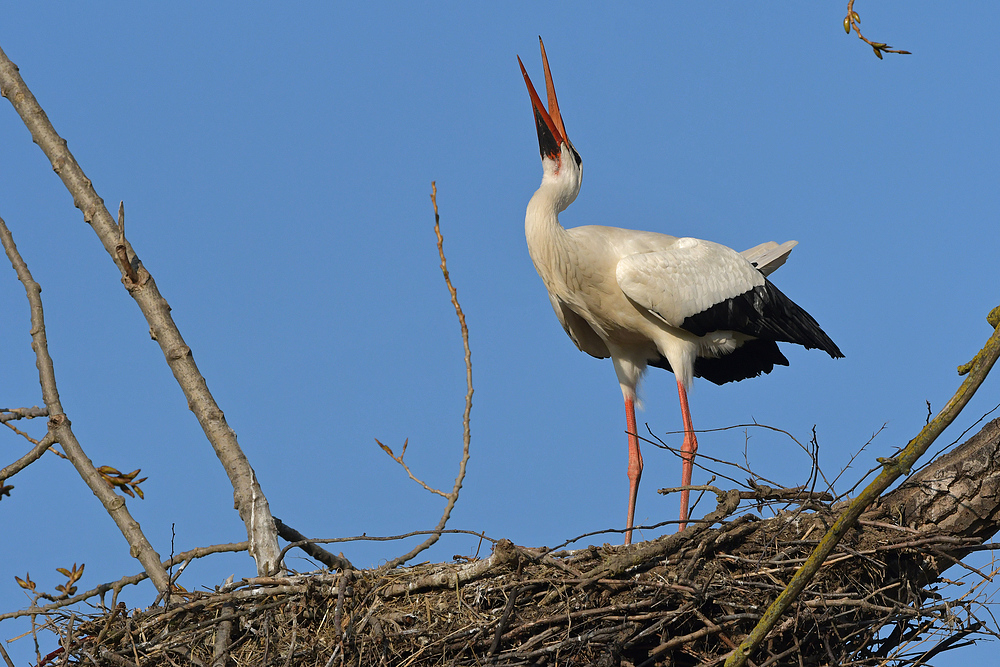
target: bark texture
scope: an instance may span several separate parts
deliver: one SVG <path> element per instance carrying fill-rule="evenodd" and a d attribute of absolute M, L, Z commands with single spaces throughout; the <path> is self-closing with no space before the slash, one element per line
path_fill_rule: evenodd
<path fill-rule="evenodd" d="M 987 540 L 1000 530 L 1000 418 L 985 425 L 982 430 L 963 444 L 939 458 L 915 474 L 896 490 L 885 497 L 881 504 L 882 513 L 899 515 L 902 524 L 923 532 L 940 532 L 955 536 Z"/>

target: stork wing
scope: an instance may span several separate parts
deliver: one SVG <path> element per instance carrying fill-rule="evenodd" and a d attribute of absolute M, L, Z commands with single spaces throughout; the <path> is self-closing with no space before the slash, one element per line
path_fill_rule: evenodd
<path fill-rule="evenodd" d="M 773 241 L 766 242 L 739 253 L 755 266 L 763 275 L 767 276 L 784 264 L 792 249 L 797 245 L 797 241 L 792 240 L 779 245 Z"/>
<path fill-rule="evenodd" d="M 616 271 L 617 280 L 622 290 L 630 299 L 670 325 L 700 336 L 713 331 L 735 331 L 756 337 L 800 344 L 807 348 L 821 348 L 833 357 L 843 357 L 842 353 L 813 318 L 770 283 L 745 257 L 724 246 L 691 238 L 683 238 L 666 250 L 630 255 L 619 261 Z M 772 259 L 766 264 L 773 269 L 780 265 L 789 249 L 778 253 L 782 246 L 764 250 Z"/>
<path fill-rule="evenodd" d="M 610 356 L 610 352 L 603 340 L 587 321 L 571 309 L 563 302 L 550 293 L 549 297 L 553 308 L 564 329 L 571 339 L 580 350 L 594 357 L 602 359 Z"/>
<path fill-rule="evenodd" d="M 690 330 L 697 335 L 703 335 L 707 330 L 738 329 L 724 317 L 711 325 L 691 327 L 687 319 L 733 299 L 764 285 L 766 281 L 763 274 L 749 261 L 734 250 L 716 243 L 690 238 L 681 238 L 667 249 L 654 252 L 635 254 L 624 257 L 617 263 L 616 276 L 620 288 L 632 301 L 645 308 L 671 326 Z M 766 255 L 771 248 L 766 248 L 762 253 Z"/>

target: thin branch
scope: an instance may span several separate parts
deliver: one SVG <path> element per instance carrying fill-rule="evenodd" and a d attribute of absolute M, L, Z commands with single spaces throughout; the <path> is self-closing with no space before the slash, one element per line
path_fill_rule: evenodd
<path fill-rule="evenodd" d="M 0 423 L 5 423 L 9 421 L 23 419 L 29 419 L 48 416 L 48 412 L 47 408 L 35 406 L 31 408 L 8 408 L 0 409 Z"/>
<path fill-rule="evenodd" d="M 41 457 L 56 440 L 53 434 L 50 430 L 32 449 L 16 461 L 12 463 L 0 470 L 0 483 L 4 482 Z"/>
<path fill-rule="evenodd" d="M 419 535 L 429 535 L 437 537 L 443 534 L 463 534 L 472 535 L 496 544 L 501 540 L 488 537 L 484 533 L 460 529 L 438 529 L 434 530 L 423 530 L 413 531 L 403 534 L 388 536 L 371 536 L 365 535 L 349 537 L 305 539 L 285 545 L 280 554 L 282 559 L 290 549 L 310 544 L 328 544 L 361 541 L 395 541 Z M 390 569 L 397 566 L 392 561 L 382 567 Z"/>
<path fill-rule="evenodd" d="M 786 587 L 770 606 L 764 616 L 750 634 L 726 660 L 725 667 L 741 667 L 772 629 L 783 614 L 811 580 L 841 539 L 865 510 L 900 476 L 909 475 L 915 463 L 960 413 L 982 383 L 1000 355 L 1000 305 L 988 315 L 987 320 L 994 330 L 990 338 L 970 363 L 959 368 L 968 375 L 954 395 L 931 422 L 895 457 L 880 460 L 883 470 L 841 514 L 802 567 L 798 570 Z"/>
<path fill-rule="evenodd" d="M 208 386 L 170 313 L 170 307 L 160 293 L 150 273 L 146 270 L 93 186 L 19 74 L 17 67 L 0 48 L 0 93 L 9 100 L 73 198 L 74 204 L 80 210 L 121 273 L 123 284 L 146 318 L 151 336 L 160 346 L 166 361 L 224 468 L 234 489 L 235 504 L 244 523 L 251 546 L 250 553 L 255 559 L 260 575 L 279 568 L 277 535 L 268 504 L 251 467 L 223 413 L 209 390 Z M 124 245 L 124 253 L 117 249 Z"/>
<path fill-rule="evenodd" d="M 883 59 L 882 53 L 891 53 L 909 55 L 909 51 L 894 49 L 884 43 L 871 41 L 862 34 L 860 28 L 861 18 L 853 8 L 855 0 L 848 0 L 847 13 L 843 23 L 846 34 L 850 34 L 852 28 L 860 39 L 871 46 L 876 56 L 881 60 Z"/>
<path fill-rule="evenodd" d="M 98 596 L 102 596 L 109 591 L 117 592 L 127 585 L 135 585 L 149 578 L 146 572 L 128 576 L 115 581 L 102 584 L 90 590 L 69 598 L 63 599 L 41 607 L 32 606 L 26 609 L 0 614 L 0 621 L 27 616 L 42 615 L 86 600 Z M 247 551 L 249 542 L 222 544 L 196 548 L 179 554 L 161 563 L 161 567 L 166 571 L 167 567 L 185 561 L 204 557 L 218 553 Z"/>
<path fill-rule="evenodd" d="M 411 479 L 430 493 L 449 499 L 451 495 L 430 486 L 425 482 L 414 475 L 409 467 L 403 460 L 408 443 L 408 439 L 404 442 L 401 453 L 397 456 L 392 449 L 375 438 L 376 442 L 384 452 L 397 463 L 401 466 Z"/>
<path fill-rule="evenodd" d="M 457 292 L 450 279 L 443 247 L 443 237 L 440 230 L 440 218 L 436 198 L 437 192 L 436 183 L 432 182 L 431 200 L 433 205 L 435 221 L 434 229 L 441 263 L 440 267 L 459 321 L 465 354 L 467 390 L 463 422 L 463 453 L 459 466 L 459 472 L 440 520 L 433 534 L 424 542 L 406 554 L 388 562 L 387 567 L 393 568 L 403 564 L 431 546 L 441 537 L 439 531 L 444 529 L 458 498 L 463 483 L 470 454 L 470 444 L 471 440 L 470 425 L 473 392 L 471 354 L 468 330 L 464 313 L 457 298 Z"/>
<path fill-rule="evenodd" d="M 63 411 L 57 389 L 53 362 L 48 350 L 40 288 L 17 249 L 12 236 L 4 221 L 0 217 L 0 240 L 19 279 L 24 285 L 31 312 L 31 333 L 44 403 L 49 413 L 49 435 L 46 439 L 60 443 L 69 459 L 85 482 L 99 499 L 117 525 L 130 546 L 130 553 L 140 561 L 156 587 L 160 591 L 164 590 L 169 582 L 166 572 L 160 565 L 159 557 L 126 507 L 125 499 L 114 492 L 105 482 L 83 450 L 72 431 L 70 420 Z M 42 447 L 40 443 L 29 455 Z M 38 453 L 40 457 L 48 445 Z"/>

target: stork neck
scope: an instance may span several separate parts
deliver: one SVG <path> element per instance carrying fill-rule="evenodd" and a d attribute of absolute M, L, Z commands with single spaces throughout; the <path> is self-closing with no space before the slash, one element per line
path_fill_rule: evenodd
<path fill-rule="evenodd" d="M 553 236 L 565 231 L 558 219 L 558 214 L 568 206 L 560 201 L 559 190 L 554 183 L 544 181 L 532 197 L 527 206 L 525 222 L 525 231 L 529 240 L 542 236 Z"/>

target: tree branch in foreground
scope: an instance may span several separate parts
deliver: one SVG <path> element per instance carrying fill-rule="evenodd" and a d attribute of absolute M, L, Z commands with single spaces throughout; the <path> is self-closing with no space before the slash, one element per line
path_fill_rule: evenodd
<path fill-rule="evenodd" d="M 725 667 L 742 667 L 789 607 L 815 575 L 845 534 L 865 510 L 900 476 L 908 475 L 913 466 L 945 428 L 952 423 L 975 393 L 1000 355 L 1000 305 L 986 319 L 994 328 L 993 334 L 971 362 L 959 369 L 967 373 L 966 378 L 945 406 L 897 456 L 880 460 L 884 470 L 851 503 L 839 517 L 804 564 L 795 574 L 785 589 L 772 604 L 754 629 L 726 661 Z"/>
<path fill-rule="evenodd" d="M 434 228 L 441 263 L 440 267 L 454 306 L 460 326 L 465 355 L 467 390 L 465 408 L 463 419 L 463 453 L 459 466 L 459 472 L 451 492 L 446 494 L 431 489 L 419 480 L 415 480 L 427 489 L 442 495 L 448 499 L 440 521 L 428 539 L 407 553 L 387 563 L 385 567 L 391 569 L 402 565 L 437 542 L 450 517 L 452 511 L 457 501 L 465 477 L 467 464 L 470 457 L 470 422 L 473 393 L 471 355 L 468 331 L 464 313 L 459 303 L 456 290 L 451 281 L 443 248 L 443 237 L 440 230 L 440 218 L 436 198 L 436 183 L 432 182 L 431 200 L 433 205 L 435 221 Z M 395 460 L 402 464 L 402 453 L 397 459 L 386 446 L 378 443 Z M 407 467 L 407 472 L 415 479 Z"/>
<path fill-rule="evenodd" d="M 170 307 L 159 292 L 153 278 L 141 263 L 94 188 L 19 74 L 17 67 L 0 48 L 0 93 L 10 101 L 72 196 L 75 206 L 79 208 L 122 274 L 122 282 L 147 320 L 152 338 L 157 341 L 173 374 L 226 472 L 234 489 L 235 504 L 244 522 L 259 575 L 267 574 L 279 569 L 277 535 L 268 504 L 251 467 L 223 413 L 211 393 L 170 313 Z"/>
<path fill-rule="evenodd" d="M 54 442 L 58 442 L 82 478 L 102 503 L 117 525 L 130 546 L 130 553 L 140 561 L 158 591 L 165 591 L 170 581 L 161 565 L 159 557 L 126 507 L 125 499 L 115 493 L 104 480 L 84 452 L 72 431 L 70 421 L 62 409 L 57 388 L 53 362 L 48 351 L 40 287 L 33 279 L 27 266 L 17 249 L 12 236 L 4 221 L 0 217 L 0 240 L 19 279 L 24 285 L 31 312 L 31 333 L 43 399 L 49 414 L 48 433 L 30 453 L 13 465 L 18 465 L 33 455 L 36 460 Z M 29 460 L 20 467 L 32 462 Z"/>

